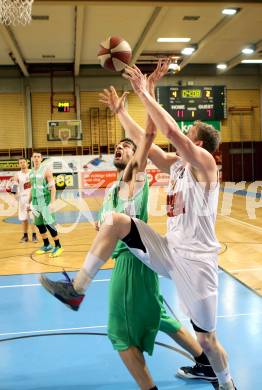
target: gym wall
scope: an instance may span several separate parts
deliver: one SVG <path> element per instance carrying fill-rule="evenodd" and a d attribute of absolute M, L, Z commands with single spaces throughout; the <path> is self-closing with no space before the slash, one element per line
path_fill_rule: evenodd
<path fill-rule="evenodd" d="M 241 141 L 261 141 L 261 95 L 259 83 L 246 78 L 246 85 L 240 83 L 241 89 L 237 89 L 238 79 L 228 84 L 227 96 L 228 104 L 228 118 L 222 121 L 221 126 L 222 142 Z M 81 90 L 87 87 L 87 80 L 80 84 L 80 118 L 82 122 L 83 139 L 82 144 L 89 147 L 91 140 L 91 130 L 94 141 L 100 140 L 101 145 L 113 144 L 123 136 L 123 131 L 118 121 L 106 111 L 105 106 L 99 102 L 99 91 Z M 13 82 L 8 89 L 7 79 L 5 88 L 1 88 L 0 97 L 0 149 L 28 147 L 26 132 L 27 126 L 26 107 L 24 87 L 18 84 L 15 93 Z M 31 83 L 31 103 L 32 135 L 33 147 L 60 147 L 62 143 L 54 141 L 47 141 L 47 120 L 54 119 L 76 119 L 76 114 L 73 109 L 69 112 L 61 113 L 54 109 L 51 115 L 51 98 L 47 79 L 38 80 Z M 132 116 L 141 126 L 145 125 L 146 114 L 143 106 L 135 94 L 130 92 L 127 99 L 128 110 Z M 156 143 L 163 145 L 169 144 L 162 133 L 158 131 Z M 71 96 L 62 91 L 55 97 L 65 101 Z M 91 120 L 90 110 L 96 109 L 98 114 L 97 120 Z M 126 86 L 119 82 L 118 90 L 122 91 Z M 209 80 L 206 84 L 215 84 L 215 79 Z M 69 141 L 69 145 L 76 145 L 76 141 Z M 204 83 L 204 79 L 195 81 L 199 84 Z M 67 89 L 66 82 L 63 89 Z M 59 87 L 64 84 L 60 81 Z M 165 82 L 172 83 L 170 79 Z M 249 90 L 248 85 L 253 86 Z M 222 80 L 221 84 L 226 80 Z"/>

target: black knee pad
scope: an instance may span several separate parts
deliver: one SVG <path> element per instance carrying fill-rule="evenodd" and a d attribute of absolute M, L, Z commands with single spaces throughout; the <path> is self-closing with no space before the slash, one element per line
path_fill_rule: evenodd
<path fill-rule="evenodd" d="M 56 237 L 58 233 L 55 227 L 51 225 L 46 225 L 46 227 L 50 233 L 52 237 Z"/>
<path fill-rule="evenodd" d="M 36 225 L 41 235 L 42 234 L 43 234 L 47 232 L 47 230 L 45 225 Z"/>
<path fill-rule="evenodd" d="M 193 328 L 196 332 L 203 333 L 209 333 L 209 332 L 201 328 L 200 328 L 195 324 L 194 323 L 191 319 L 190 321 L 192 325 L 193 327 Z"/>
<path fill-rule="evenodd" d="M 130 248 L 140 249 L 145 253 L 146 253 L 146 249 L 140 237 L 140 235 L 136 225 L 132 218 L 131 219 L 131 228 L 129 234 L 122 239 L 123 242 Z"/>

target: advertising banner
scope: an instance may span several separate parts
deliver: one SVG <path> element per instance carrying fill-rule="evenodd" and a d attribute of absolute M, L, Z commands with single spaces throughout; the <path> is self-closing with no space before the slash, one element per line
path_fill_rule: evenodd
<path fill-rule="evenodd" d="M 57 190 L 64 190 L 65 188 L 70 189 L 78 189 L 78 177 L 77 173 L 67 172 L 65 173 L 53 173 L 54 178 Z"/>
<path fill-rule="evenodd" d="M 11 171 L 15 170 L 15 171 L 19 170 L 19 163 L 18 159 L 9 159 L 7 160 L 0 160 L 0 171 Z M 28 162 L 28 166 L 30 166 L 30 160 L 28 159 L 25 160 Z"/>

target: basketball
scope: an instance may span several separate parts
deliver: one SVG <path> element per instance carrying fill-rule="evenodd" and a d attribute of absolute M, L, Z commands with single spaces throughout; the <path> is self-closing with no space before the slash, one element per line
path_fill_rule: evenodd
<path fill-rule="evenodd" d="M 123 38 L 115 36 L 110 36 L 104 41 L 100 43 L 100 48 L 98 52 L 98 57 L 103 68 L 113 71 L 121 71 L 130 63 L 132 56 L 132 51 L 130 46 L 128 42 L 123 39 Z"/>

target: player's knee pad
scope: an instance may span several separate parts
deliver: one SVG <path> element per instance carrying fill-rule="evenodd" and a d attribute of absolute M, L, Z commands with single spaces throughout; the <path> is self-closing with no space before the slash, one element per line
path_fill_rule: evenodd
<path fill-rule="evenodd" d="M 205 334 L 209 333 L 208 331 L 203 329 L 199 327 L 191 320 L 190 321 L 194 330 L 199 333 L 205 333 Z"/>
<path fill-rule="evenodd" d="M 46 226 L 44 225 L 37 225 L 38 231 L 39 229 L 40 234 L 43 234 L 47 232 Z"/>
<path fill-rule="evenodd" d="M 56 237 L 58 234 L 58 233 L 55 227 L 51 225 L 46 225 L 46 226 L 52 237 Z"/>
<path fill-rule="evenodd" d="M 127 246 L 131 248 L 140 249 L 145 253 L 146 253 L 146 249 L 142 241 L 137 227 L 135 223 L 131 217 L 131 228 L 129 234 L 122 239 L 122 240 Z"/>

